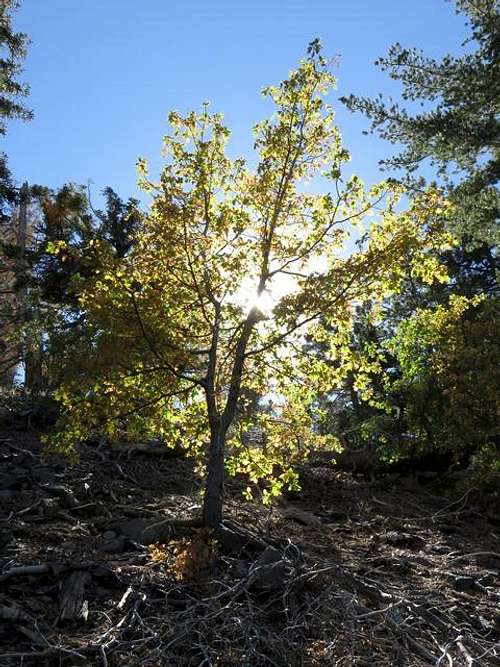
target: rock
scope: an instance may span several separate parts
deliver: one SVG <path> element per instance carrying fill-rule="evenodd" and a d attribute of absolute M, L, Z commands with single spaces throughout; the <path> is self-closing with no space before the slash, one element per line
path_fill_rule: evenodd
<path fill-rule="evenodd" d="M 447 554 L 450 552 L 450 548 L 446 545 L 440 544 L 432 544 L 430 548 L 434 553 L 441 554 Z"/>
<path fill-rule="evenodd" d="M 299 508 L 291 506 L 288 506 L 281 510 L 281 515 L 286 519 L 290 519 L 294 520 L 303 525 L 308 526 L 319 527 L 322 523 L 319 517 L 309 511 L 303 510 Z"/>
<path fill-rule="evenodd" d="M 47 516 L 54 516 L 60 509 L 60 498 L 42 498 L 41 504 Z"/>
<path fill-rule="evenodd" d="M 271 547 L 264 550 L 252 567 L 250 573 L 252 580 L 252 588 L 261 591 L 265 591 L 278 590 L 283 588 L 288 577 L 293 569 L 278 550 Z"/>
<path fill-rule="evenodd" d="M 121 585 L 120 579 L 112 568 L 108 566 L 100 564 L 95 564 L 97 565 L 92 566 L 91 571 L 92 576 L 100 582 L 107 586 L 117 586 Z"/>
<path fill-rule="evenodd" d="M 262 553 L 257 560 L 256 563 L 257 566 L 270 565 L 274 564 L 283 560 L 283 556 L 279 550 L 272 547 L 267 547 Z"/>
<path fill-rule="evenodd" d="M 40 487 L 49 493 L 56 496 L 60 498 L 64 505 L 68 508 L 72 508 L 78 505 L 78 502 L 71 490 L 63 485 L 57 484 L 44 484 Z"/>
<path fill-rule="evenodd" d="M 458 532 L 457 526 L 446 524 L 439 526 L 440 533 L 441 532 L 444 534 L 454 534 Z"/>
<path fill-rule="evenodd" d="M 445 572 L 444 574 L 452 586 L 458 591 L 464 592 L 478 590 L 485 590 L 483 585 L 479 584 L 476 578 L 468 574 L 459 574 L 452 572 Z"/>
<path fill-rule="evenodd" d="M 122 535 L 110 540 L 106 540 L 101 543 L 98 548 L 101 552 L 106 553 L 121 553 L 125 550 L 126 542 L 126 538 Z"/>
<path fill-rule="evenodd" d="M 420 547 L 425 544 L 425 540 L 419 536 L 397 531 L 391 531 L 381 536 L 381 541 L 392 546 L 409 547 Z"/>
<path fill-rule="evenodd" d="M 454 588 L 457 590 L 462 592 L 474 590 L 477 588 L 477 583 L 475 579 L 470 576 L 456 576 L 453 581 Z"/>
<path fill-rule="evenodd" d="M 344 512 L 330 512 L 321 516 L 321 522 L 325 524 L 338 523 L 346 520 L 348 515 Z"/>
<path fill-rule="evenodd" d="M 110 530 L 103 532 L 103 538 L 106 540 L 111 540 L 116 538 L 117 537 L 117 533 L 111 530 Z"/>
<path fill-rule="evenodd" d="M 393 556 L 385 557 L 377 557 L 371 560 L 371 565 L 375 565 L 377 567 L 382 567 L 386 569 L 391 569 L 398 572 L 405 573 L 409 573 L 415 568 L 415 564 L 410 559 L 401 557 L 391 557 Z"/>
<path fill-rule="evenodd" d="M 245 528 L 229 521 L 225 521 L 214 532 L 214 537 L 224 551 L 231 553 L 240 553 L 244 550 L 248 552 L 261 552 L 270 546 L 281 547 L 281 543 L 277 540 L 264 539 Z M 283 546 L 292 543 L 283 541 Z"/>
<path fill-rule="evenodd" d="M 143 531 L 146 528 L 147 524 L 146 520 L 140 518 L 136 518 L 113 525 L 108 532 L 112 532 L 123 535 L 129 539 L 136 542 L 139 541 Z"/>
<path fill-rule="evenodd" d="M 172 529 L 171 522 L 167 520 L 168 521 L 162 521 L 152 524 L 148 524 L 144 529 L 138 542 L 145 545 L 156 543 L 166 543 L 172 538 Z"/>
<path fill-rule="evenodd" d="M 239 553 L 247 547 L 249 541 L 246 535 L 242 533 L 233 530 L 229 527 L 223 524 L 217 528 L 214 535 L 216 540 L 221 546 L 226 553 Z"/>
<path fill-rule="evenodd" d="M 152 524 L 141 518 L 136 518 L 113 526 L 109 532 L 116 532 L 133 542 L 146 545 L 157 543 L 168 542 L 172 534 L 171 522 L 167 520 L 158 522 Z"/>

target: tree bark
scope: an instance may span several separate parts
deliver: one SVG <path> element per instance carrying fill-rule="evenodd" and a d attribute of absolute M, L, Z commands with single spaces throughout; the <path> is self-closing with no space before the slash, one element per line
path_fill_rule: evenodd
<path fill-rule="evenodd" d="M 61 592 L 61 596 L 59 622 L 62 623 L 69 621 L 81 620 L 86 622 L 88 618 L 88 602 L 85 598 L 85 587 L 91 582 L 91 574 L 87 571 L 78 570 L 73 572 L 65 579 Z"/>
<path fill-rule="evenodd" d="M 210 425 L 210 440 L 203 512 L 203 526 L 212 528 L 216 528 L 222 523 L 225 472 L 224 467 L 225 442 L 227 433 L 235 417 L 238 399 L 240 395 L 246 348 L 254 326 L 260 316 L 258 309 L 254 306 L 248 314 L 236 346 L 235 356 L 229 385 L 228 398 L 221 416 L 218 412 L 215 397 L 214 387 L 215 367 L 217 359 L 218 331 L 218 319 L 216 318 L 205 388 L 208 414 Z"/>
<path fill-rule="evenodd" d="M 220 525 L 222 521 L 224 494 L 224 457 L 226 430 L 220 424 L 211 429 L 211 436 L 209 448 L 209 457 L 207 467 L 207 476 L 205 488 L 203 511 L 203 525 L 212 528 L 216 528 Z"/>

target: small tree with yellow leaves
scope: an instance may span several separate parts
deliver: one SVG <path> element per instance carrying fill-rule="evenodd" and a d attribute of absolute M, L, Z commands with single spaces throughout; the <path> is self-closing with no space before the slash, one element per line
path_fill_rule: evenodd
<path fill-rule="evenodd" d="M 400 282 L 408 265 L 431 281 L 440 270 L 429 260 L 426 247 L 445 243 L 442 233 L 427 224 L 443 204 L 438 193 L 430 191 L 417 199 L 404 211 L 396 211 L 401 192 L 386 182 L 367 191 L 356 176 L 343 180 L 342 168 L 350 157 L 342 146 L 333 111 L 324 98 L 335 82 L 316 42 L 312 42 L 305 60 L 279 86 L 264 88 L 264 94 L 275 104 L 275 114 L 254 128 L 258 165 L 252 171 L 242 159 L 231 160 L 224 151 L 229 134 L 219 114 L 210 114 L 206 105 L 200 114 L 169 114 L 172 132 L 163 140 L 166 160 L 159 183 L 150 182 L 145 162 L 139 161 L 140 182 L 153 198 L 133 251 L 118 264 L 109 258 L 109 269 L 81 287 L 79 298 L 92 330 L 87 354 L 92 364 L 58 393 L 65 410 L 61 430 L 53 442 L 66 450 L 97 429 L 104 429 L 110 440 L 118 437 L 120 424 L 126 423 L 128 435 L 149 433 L 185 447 L 206 466 L 203 524 L 213 528 L 222 521 L 225 471 L 248 474 L 251 481 L 267 480 L 264 501 L 297 482 L 292 464 L 315 447 L 336 446 L 332 436 L 319 435 L 314 427 L 314 401 L 319 391 L 331 390 L 331 364 L 307 357 L 306 338 L 328 342 L 331 356 L 339 353 L 341 336 L 349 329 L 354 303 L 367 299 L 379 304 Z M 261 396 L 273 396 L 273 410 L 258 414 L 265 437 L 264 446 L 250 445 L 244 434 L 248 426 L 241 403 L 250 390 Z M 333 322 L 340 340 L 328 340 Z M 347 252 L 357 237 L 357 251 Z"/>

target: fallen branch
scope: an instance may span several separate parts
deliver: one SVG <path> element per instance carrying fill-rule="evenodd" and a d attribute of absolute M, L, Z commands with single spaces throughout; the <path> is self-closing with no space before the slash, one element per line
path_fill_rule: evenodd
<path fill-rule="evenodd" d="M 0 576 L 0 583 L 2 583 L 13 577 L 26 576 L 45 574 L 53 571 L 53 566 L 48 564 L 41 564 L 39 565 L 21 566 L 17 566 L 12 568 Z"/>
<path fill-rule="evenodd" d="M 447 562 L 450 563 L 457 562 L 462 560 L 466 560 L 477 557 L 489 557 L 496 558 L 500 559 L 500 553 L 496 552 L 488 551 L 478 551 L 480 552 L 475 552 L 467 554 L 463 554 L 452 558 Z"/>

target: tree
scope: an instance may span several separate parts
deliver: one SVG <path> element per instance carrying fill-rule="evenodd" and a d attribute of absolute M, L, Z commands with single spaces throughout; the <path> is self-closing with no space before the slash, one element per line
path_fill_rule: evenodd
<path fill-rule="evenodd" d="M 453 246 L 437 256 L 449 275 L 447 283 L 426 285 L 409 274 L 403 282 L 400 291 L 385 303 L 373 344 L 373 326 L 368 338 L 366 326 L 359 326 L 351 342 L 353 350 L 365 349 L 367 355 L 385 360 L 373 374 L 370 384 L 375 397 L 356 396 L 362 407 L 355 416 L 356 428 L 370 437 L 376 436 L 383 449 L 386 440 L 391 457 L 408 454 L 408 437 L 419 452 L 447 449 L 459 457 L 475 448 L 489 447 L 495 440 L 494 424 L 496 377 L 489 366 L 498 364 L 498 346 L 493 332 L 498 328 L 498 280 L 500 265 L 498 250 L 499 105 L 500 99 L 496 83 L 500 74 L 500 15 L 495 0 L 458 0 L 456 9 L 467 17 L 470 28 L 467 53 L 457 56 L 447 55 L 440 61 L 428 57 L 420 51 L 396 44 L 376 63 L 402 86 L 401 102 L 388 101 L 381 95 L 374 99 L 352 95 L 341 100 L 351 109 L 365 114 L 371 121 L 371 130 L 400 148 L 391 158 L 381 161 L 382 167 L 397 177 L 410 194 L 424 187 L 423 167 L 431 167 L 454 207 L 447 224 L 455 239 Z M 486 413 L 473 396 L 492 396 Z M 439 326 L 446 317 L 450 319 L 443 335 L 439 334 Z M 394 352 L 411 348 L 412 354 L 406 357 Z M 456 310 L 456 303 L 476 305 Z M 410 362 L 420 359 L 417 370 Z M 482 394 L 474 393 L 477 387 L 482 387 Z M 347 412 L 352 415 L 352 406 L 348 405 Z M 472 363 L 475 353 L 477 364 Z"/>
<path fill-rule="evenodd" d="M 98 268 L 94 244 L 99 243 L 107 248 L 112 256 L 120 260 L 130 251 L 140 222 L 139 203 L 134 197 L 124 202 L 111 187 L 106 187 L 103 191 L 105 210 L 95 210 L 91 203 L 89 194 L 84 187 L 71 184 L 67 184 L 56 191 L 38 187 L 36 193 L 38 211 L 37 240 L 30 257 L 32 267 L 31 286 L 41 288 L 42 298 L 55 304 L 73 305 L 77 310 L 77 303 L 71 288 L 71 281 L 87 278 Z M 50 250 L 55 245 L 64 243 L 66 250 L 64 257 L 54 255 Z"/>
<path fill-rule="evenodd" d="M 0 67 L 2 75 L 0 82 L 0 134 L 5 134 L 6 128 L 5 119 L 17 119 L 28 120 L 32 119 L 32 113 L 20 102 L 20 98 L 27 96 L 30 88 L 17 80 L 17 76 L 21 73 L 23 61 L 26 55 L 27 37 L 24 33 L 14 32 L 12 26 L 12 13 L 19 5 L 18 0 L 2 0 L 0 7 L 0 49 L 3 55 L 0 61 Z"/>
<path fill-rule="evenodd" d="M 22 70 L 22 64 L 26 54 L 27 37 L 24 33 L 14 32 L 12 25 L 12 13 L 20 4 L 14 0 L 3 0 L 0 5 L 0 136 L 6 133 L 6 121 L 10 119 L 30 120 L 33 114 L 19 101 L 28 94 L 29 90 L 27 86 L 19 82 L 17 78 Z M 7 156 L 0 152 L 0 274 L 7 289 L 3 288 L 0 292 L 0 329 L 4 338 L 11 334 L 9 315 L 5 324 L 4 310 L 12 310 L 12 302 L 10 286 L 12 279 L 11 263 L 4 256 L 4 245 L 11 242 L 13 238 L 19 237 L 19 222 L 15 215 L 20 193 L 14 184 L 7 163 Z M 5 339 L 0 346 L 0 378 L 2 384 L 10 382 L 13 376 L 12 349 Z"/>
<path fill-rule="evenodd" d="M 68 183 L 56 191 L 40 186 L 24 187 L 21 208 L 15 219 L 24 219 L 26 223 L 22 241 L 15 229 L 10 237 L 6 235 L 3 244 L 3 260 L 0 266 L 9 277 L 5 279 L 3 293 L 6 298 L 1 312 L 5 343 L 8 343 L 9 355 L 5 354 L 4 363 L 9 369 L 24 364 L 24 387 L 29 395 L 50 394 L 72 370 L 64 364 L 67 348 L 77 346 L 86 335 L 85 319 L 72 288 L 72 284 L 90 279 L 99 268 L 97 255 L 94 245 L 97 241 L 118 261 L 129 251 L 140 219 L 137 200 L 131 199 L 125 202 L 109 187 L 104 190 L 105 207 L 103 211 L 92 209 L 86 188 Z M 48 250 L 59 243 L 65 243 L 66 254 L 57 256 Z"/>
<path fill-rule="evenodd" d="M 500 350 L 497 333 L 498 302 L 477 296 L 471 299 L 453 294 L 448 304 L 418 310 L 402 323 L 396 334 L 388 343 L 388 347 L 398 360 L 402 373 L 392 386 L 402 386 L 404 391 L 411 392 L 406 418 L 413 430 L 419 432 L 420 439 L 438 449 L 453 451 L 458 454 L 476 452 L 494 445 L 498 434 L 498 419 L 500 404 L 497 388 L 500 380 L 499 364 Z"/>
<path fill-rule="evenodd" d="M 24 33 L 14 31 L 12 25 L 12 13 L 20 5 L 16 0 L 2 0 L 0 6 L 0 135 L 6 135 L 6 121 L 13 119 L 30 120 L 33 116 L 32 112 L 22 103 L 22 99 L 28 95 L 30 87 L 18 81 L 18 76 L 22 71 L 22 67 L 26 54 L 28 39 Z M 11 206 L 17 201 L 17 191 L 12 182 L 10 172 L 7 165 L 7 159 L 4 153 L 0 153 L 0 227 L 9 222 Z"/>
<path fill-rule="evenodd" d="M 426 230 L 426 221 L 447 207 L 435 190 L 418 197 L 405 212 L 396 213 L 401 189 L 383 183 L 366 192 L 357 176 L 343 181 L 340 170 L 348 158 L 324 96 L 335 82 L 315 41 L 305 61 L 278 86 L 263 89 L 277 109 L 272 117 L 255 126 L 255 146 L 260 160 L 252 172 L 241 159 L 231 160 L 224 151 L 229 134 L 219 114 L 210 114 L 206 104 L 201 114 L 169 114 L 172 133 L 163 140 L 167 161 L 158 184 L 150 182 L 144 161 L 139 161 L 141 183 L 152 195 L 152 203 L 131 253 L 118 264 L 107 254 L 107 266 L 93 282 L 82 285 L 78 298 L 91 329 L 87 356 L 92 364 L 57 394 L 66 412 L 52 443 L 69 451 L 76 442 L 101 429 L 113 440 L 126 428 L 129 436 L 148 433 L 182 445 L 206 464 L 203 521 L 210 528 L 221 524 L 225 470 L 247 473 L 251 481 L 270 480 L 264 500 L 296 482 L 292 464 L 313 446 L 333 445 L 332 438 L 314 429 L 314 397 L 326 382 L 329 366 L 309 357 L 303 345 L 306 336 L 325 341 L 324 323 L 337 322 L 347 331 L 355 301 L 369 297 L 377 303 L 400 283 L 404 261 L 429 280 L 440 271 L 425 255 L 429 244 L 442 246 L 446 241 L 438 226 Z M 251 394 L 272 397 L 274 408 L 254 413 L 265 433 L 265 445 L 250 447 L 244 437 L 247 422 L 242 399 Z M 359 225 L 371 221 L 370 233 L 363 234 L 356 253 L 346 254 L 344 245 Z M 322 195 L 308 191 L 306 183 L 320 175 L 332 190 Z M 53 250 L 65 254 L 65 243 Z"/>
<path fill-rule="evenodd" d="M 68 184 L 56 191 L 39 187 L 35 189 L 37 210 L 33 215 L 37 220 L 28 258 L 28 269 L 23 279 L 31 296 L 32 313 L 29 319 L 32 330 L 36 328 L 43 342 L 43 350 L 45 378 L 45 391 L 56 389 L 64 377 L 71 375 L 72 369 L 64 363 L 68 347 L 80 346 L 87 335 L 85 315 L 80 308 L 72 286 L 93 279 L 95 273 L 105 268 L 99 264 L 99 258 L 108 255 L 119 263 L 130 250 L 140 221 L 138 201 L 132 198 L 124 202 L 110 186 L 103 190 L 105 210 L 94 210 L 85 187 Z M 64 242 L 65 255 L 55 255 L 50 251 L 53 246 Z M 96 243 L 102 248 L 100 254 L 96 252 Z"/>
<path fill-rule="evenodd" d="M 419 187 L 423 180 L 418 177 L 419 170 L 427 163 L 436 168 L 438 177 L 443 180 L 457 209 L 450 223 L 456 237 L 469 246 L 498 243 L 499 195 L 497 185 L 500 174 L 499 138 L 500 134 L 500 93 L 497 83 L 500 77 L 500 14 L 497 0 L 457 0 L 456 9 L 467 17 L 471 33 L 465 44 L 476 45 L 476 50 L 461 56 L 447 55 L 440 61 L 427 57 L 420 50 L 405 48 L 398 43 L 391 47 L 387 57 L 375 61 L 393 79 L 401 83 L 403 104 L 384 99 L 382 95 L 374 99 L 352 95 L 342 100 L 350 110 L 363 112 L 371 121 L 371 131 L 394 144 L 403 146 L 403 150 L 381 163 L 383 168 L 403 175 L 410 187 Z M 419 103 L 423 110 L 417 113 L 406 106 L 408 102 Z"/>

